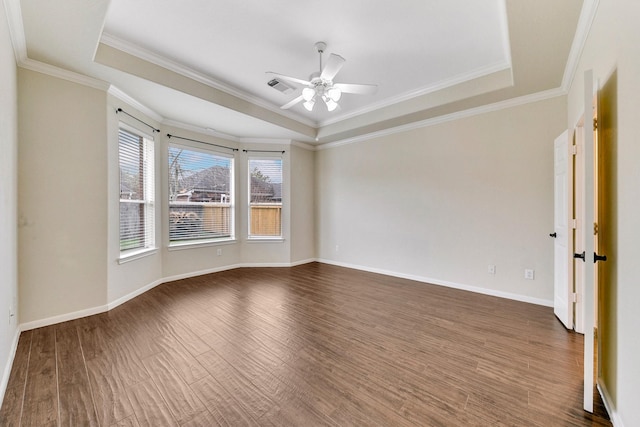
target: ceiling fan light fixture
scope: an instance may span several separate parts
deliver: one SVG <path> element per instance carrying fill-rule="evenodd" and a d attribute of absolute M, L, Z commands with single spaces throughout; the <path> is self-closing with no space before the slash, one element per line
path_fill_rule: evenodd
<path fill-rule="evenodd" d="M 327 108 L 329 112 L 333 111 L 337 108 L 338 104 L 333 99 L 329 98 L 328 97 L 325 101 Z"/>
<path fill-rule="evenodd" d="M 315 101 L 312 97 L 312 99 L 306 101 L 303 105 L 307 111 L 312 111 L 315 103 Z"/>
<path fill-rule="evenodd" d="M 322 55 L 326 48 L 325 42 L 319 42 L 315 44 L 320 60 L 320 70 L 311 74 L 308 80 L 301 79 L 271 72 L 266 73 L 274 74 L 276 78 L 272 80 L 269 84 L 283 80 L 299 85 L 303 87 L 301 95 L 281 106 L 280 108 L 286 110 L 302 102 L 305 109 L 311 112 L 316 102 L 320 99 L 324 102 L 329 112 L 336 110 L 339 106 L 338 104 L 343 93 L 352 94 L 373 94 L 378 87 L 374 85 L 337 83 L 334 87 L 334 78 L 341 69 L 345 62 L 345 59 L 339 55 L 332 53 L 323 67 Z"/>
<path fill-rule="evenodd" d="M 302 94 L 304 100 L 307 101 L 311 101 L 314 97 L 316 95 L 316 91 L 313 88 L 307 87 L 303 89 Z"/>
<path fill-rule="evenodd" d="M 340 100 L 342 92 L 339 88 L 333 87 L 329 89 L 328 89 L 326 93 L 328 98 L 337 103 Z"/>

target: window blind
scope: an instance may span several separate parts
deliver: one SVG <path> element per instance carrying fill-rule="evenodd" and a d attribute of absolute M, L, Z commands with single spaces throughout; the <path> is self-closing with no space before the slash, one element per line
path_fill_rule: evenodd
<path fill-rule="evenodd" d="M 233 218 L 233 175 L 233 157 L 211 151 L 182 146 L 171 145 L 168 152 L 169 184 L 169 231 L 171 243 L 185 243 L 234 238 Z"/>
<path fill-rule="evenodd" d="M 125 251 L 155 247 L 154 183 L 153 150 L 153 142 L 141 136 L 121 128 L 119 132 L 119 160 L 120 182 L 120 250 Z"/>
<path fill-rule="evenodd" d="M 283 179 L 281 158 L 250 158 L 248 162 L 249 178 L 249 238 L 267 238 L 282 237 L 282 187 Z"/>

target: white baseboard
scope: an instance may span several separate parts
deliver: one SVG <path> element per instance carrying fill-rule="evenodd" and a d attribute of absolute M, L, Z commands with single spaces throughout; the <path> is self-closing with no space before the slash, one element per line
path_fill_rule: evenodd
<path fill-rule="evenodd" d="M 52 325 L 59 323 L 106 312 L 148 291 L 161 284 L 173 281 L 229 270 L 246 267 L 291 267 L 317 261 L 314 259 L 309 259 L 288 263 L 251 263 L 235 264 L 181 274 L 166 277 L 159 279 L 141 287 L 130 293 L 114 300 L 105 305 L 86 309 L 25 323 L 20 325 L 20 331 L 24 331 Z"/>
<path fill-rule="evenodd" d="M 316 259 L 319 262 L 369 272 L 395 277 L 413 280 L 419 282 L 431 284 L 473 292 L 502 298 L 524 302 L 544 306 L 553 307 L 553 300 L 547 300 L 518 294 L 483 288 L 475 286 L 456 283 L 433 278 L 401 273 L 392 271 L 340 262 L 327 259 Z"/>
<path fill-rule="evenodd" d="M 161 280 L 161 283 L 165 283 L 178 280 L 209 274 L 225 271 L 236 269 L 245 266 L 242 264 L 234 264 L 230 265 L 224 266 L 192 272 L 175 275 L 166 277 Z"/>
<path fill-rule="evenodd" d="M 109 310 L 108 305 L 99 306 L 60 315 L 54 316 L 25 323 L 20 324 L 21 331 L 25 331 L 60 323 L 102 313 Z"/>
<path fill-rule="evenodd" d="M 110 310 L 161 284 L 192 277 L 240 268 L 251 267 L 291 267 L 313 262 L 317 262 L 401 278 L 483 294 L 545 306 L 553 306 L 553 300 L 547 300 L 511 293 L 457 283 L 426 277 L 408 274 L 325 259 L 317 259 L 313 258 L 287 263 L 241 263 L 165 277 L 145 285 L 140 288 L 105 305 L 29 322 L 19 325 L 22 331 L 33 329 L 97 314 Z"/>
<path fill-rule="evenodd" d="M 16 352 L 21 331 L 20 327 L 18 327 L 15 332 L 8 359 L 5 367 L 3 371 L 1 380 L 0 385 L 0 407 L 2 407 L 12 367 Z"/>
<path fill-rule="evenodd" d="M 610 395 L 605 385 L 598 378 L 597 384 L 597 388 L 602 399 L 611 421 L 614 427 L 625 427 L 617 412 Z"/>
<path fill-rule="evenodd" d="M 306 264 L 319 261 L 315 258 L 310 258 L 308 259 L 291 262 L 290 267 L 292 267 Z"/>
<path fill-rule="evenodd" d="M 161 278 L 144 286 L 128 294 L 116 299 L 112 301 L 107 304 L 107 311 L 111 310 L 128 301 L 138 296 L 159 285 L 165 282 Z"/>

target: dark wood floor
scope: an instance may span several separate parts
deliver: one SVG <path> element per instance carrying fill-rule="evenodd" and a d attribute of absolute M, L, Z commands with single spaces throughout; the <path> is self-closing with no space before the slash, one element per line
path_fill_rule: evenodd
<path fill-rule="evenodd" d="M 611 426 L 597 394 L 595 416 L 582 411 L 582 336 L 565 330 L 548 308 L 326 265 L 314 263 L 297 267 L 240 269 L 164 284 L 107 313 L 26 332 L 21 337 L 0 415 L 1 426 L 165 426 L 272 426 L 458 426 L 476 425 L 559 426 Z"/>

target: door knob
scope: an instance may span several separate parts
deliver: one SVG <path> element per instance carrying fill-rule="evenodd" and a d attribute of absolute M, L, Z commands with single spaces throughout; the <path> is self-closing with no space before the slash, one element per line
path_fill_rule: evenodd
<path fill-rule="evenodd" d="M 607 256 L 605 255 L 599 255 L 594 252 L 594 263 L 598 261 L 607 261 Z"/>
<path fill-rule="evenodd" d="M 585 261 L 585 253 L 584 251 L 580 254 L 576 253 L 575 252 L 573 257 L 577 259 L 582 259 L 584 263 Z"/>
<path fill-rule="evenodd" d="M 555 238 L 557 237 L 557 233 L 555 232 L 548 235 L 551 236 L 549 237 Z"/>

